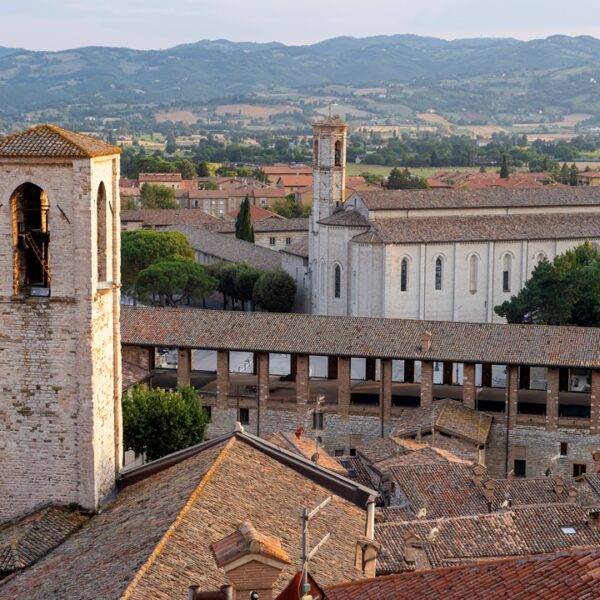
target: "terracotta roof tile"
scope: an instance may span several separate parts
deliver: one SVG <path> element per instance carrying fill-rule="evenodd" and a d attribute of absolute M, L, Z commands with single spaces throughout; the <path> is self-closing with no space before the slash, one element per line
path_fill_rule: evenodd
<path fill-rule="evenodd" d="M 305 218 L 292 218 L 288 219 L 272 218 L 268 218 L 263 220 L 255 222 L 253 225 L 255 232 L 259 233 L 274 232 L 287 232 L 285 231 L 296 232 L 300 231 L 308 233 L 309 219 Z M 233 233 L 235 230 L 235 223 L 224 223 L 218 230 L 223 233 Z"/>
<path fill-rule="evenodd" d="M 223 221 L 199 209 L 141 209 L 139 210 L 123 210 L 120 214 L 121 222 L 126 223 L 132 221 L 142 221 L 146 227 L 155 227 L 171 225 L 191 225 L 196 226 L 213 225 L 220 226 Z"/>
<path fill-rule="evenodd" d="M 53 125 L 40 125 L 0 139 L 0 158 L 58 158 L 81 159 L 120 154 L 121 149 L 90 137 L 68 131 Z"/>

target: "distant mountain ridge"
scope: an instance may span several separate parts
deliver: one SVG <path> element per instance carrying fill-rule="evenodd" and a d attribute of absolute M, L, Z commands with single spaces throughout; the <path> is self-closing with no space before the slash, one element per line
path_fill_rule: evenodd
<path fill-rule="evenodd" d="M 394 35 L 360 38 L 340 37 L 305 46 L 287 46 L 278 42 L 266 43 L 232 42 L 225 40 L 204 40 L 163 50 L 134 50 L 126 48 L 88 47 L 55 52 L 41 52 L 0 48 L 0 111 L 43 109 L 68 103 L 99 104 L 138 101 L 157 103 L 173 100 L 202 101 L 234 94 L 245 94 L 272 86 L 297 87 L 332 83 L 362 85 L 380 84 L 384 82 L 408 83 L 417 80 L 440 80 L 444 78 L 464 78 L 520 71 L 536 72 L 582 67 L 596 71 L 600 81 L 600 40 L 589 36 L 570 37 L 561 35 L 531 41 L 487 38 L 446 41 L 441 39 L 411 35 Z"/>

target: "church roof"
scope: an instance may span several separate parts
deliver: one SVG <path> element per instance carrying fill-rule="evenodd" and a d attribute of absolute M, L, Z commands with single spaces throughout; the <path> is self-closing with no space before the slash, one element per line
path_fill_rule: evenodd
<path fill-rule="evenodd" d="M 497 208 L 571 205 L 575 206 L 600 205 L 600 187 L 588 186 L 569 187 L 560 188 L 500 189 L 445 189 L 423 190 L 392 190 L 376 189 L 355 191 L 369 210 L 385 210 L 473 208 Z"/>
<path fill-rule="evenodd" d="M 251 515 L 253 525 L 265 536 L 281 540 L 281 549 L 290 559 L 275 587 L 276 592 L 281 590 L 292 577 L 300 563 L 301 511 L 304 507 L 312 508 L 331 495 L 332 500 L 311 523 L 311 532 L 318 539 L 331 532 L 327 547 L 311 561 L 311 572 L 326 585 L 363 576 L 355 565 L 356 544 L 364 535 L 366 516 L 364 505 L 374 492 L 255 436 L 240 431 L 223 436 L 126 472 L 121 477 L 121 489 L 117 496 L 60 546 L 35 564 L 0 584 L 0 598 L 25 599 L 35 590 L 35 597 L 74 600 L 90 598 L 144 600 L 151 598 L 184 598 L 190 585 L 199 585 L 201 589 L 216 589 L 227 583 L 227 576 L 216 561 L 210 545 L 222 540 Z"/>
<path fill-rule="evenodd" d="M 324 225 L 333 226 L 356 227 L 369 227 L 369 222 L 361 215 L 359 211 L 352 209 L 339 209 L 329 216 L 319 221 L 319 224 Z"/>
<path fill-rule="evenodd" d="M 600 214 L 571 212 L 566 214 L 522 214 L 506 216 L 459 216 L 395 218 L 373 220 L 371 224 L 382 243 L 392 244 L 432 242 L 459 242 L 482 241 L 577 239 L 600 238 Z M 363 242 L 363 236 L 359 236 L 352 241 Z"/>
<path fill-rule="evenodd" d="M 26 130 L 0 139 L 0 158 L 60 158 L 83 159 L 117 154 L 121 153 L 121 149 L 88 136 L 77 134 L 53 125 L 39 125 Z"/>

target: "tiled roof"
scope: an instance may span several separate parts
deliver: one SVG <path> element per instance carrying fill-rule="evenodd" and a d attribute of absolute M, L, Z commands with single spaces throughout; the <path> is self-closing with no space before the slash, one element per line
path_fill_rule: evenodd
<path fill-rule="evenodd" d="M 249 521 L 243 521 L 234 532 L 222 539 L 212 543 L 211 548 L 213 552 L 217 566 L 222 567 L 240 558 L 249 554 L 255 554 L 264 556 L 287 563 L 290 562 L 287 554 L 283 549 L 280 540 L 271 538 L 257 531 Z"/>
<path fill-rule="evenodd" d="M 277 183 L 282 185 L 285 187 L 305 187 L 312 184 L 312 172 L 311 174 L 291 175 L 280 175 L 277 180 Z"/>
<path fill-rule="evenodd" d="M 273 212 L 262 207 L 250 204 L 250 217 L 253 224 L 263 221 L 266 219 L 285 220 L 285 218 Z M 239 208 L 229 213 L 229 215 L 232 219 L 236 219 L 239 213 Z"/>
<path fill-rule="evenodd" d="M 345 210 L 341 209 L 336 211 L 331 215 L 319 221 L 319 224 L 333 226 L 360 227 L 369 227 L 369 222 L 356 210 L 351 209 Z"/>
<path fill-rule="evenodd" d="M 255 233 L 280 232 L 292 231 L 290 232 L 303 231 L 308 232 L 309 223 L 309 219 L 305 218 L 293 218 L 287 219 L 273 218 L 269 218 L 254 223 L 253 225 Z M 231 233 L 235 231 L 235 223 L 224 223 L 218 230 L 224 233 Z"/>
<path fill-rule="evenodd" d="M 123 487 L 114 500 L 49 555 L 12 579 L 0 584 L 0 599 L 15 600 L 29 598 L 33 589 L 39 598 L 70 600 L 96 598 L 104 600 L 123 598 L 134 600 L 186 598 L 188 586 L 194 584 L 203 589 L 216 589 L 227 583 L 225 573 L 217 565 L 210 546 L 228 535 L 251 516 L 252 522 L 263 535 L 279 540 L 290 561 L 276 585 L 276 592 L 282 589 L 295 573 L 300 562 L 300 514 L 303 507 L 313 508 L 330 495 L 333 499 L 311 522 L 311 533 L 318 539 L 331 531 L 326 552 L 319 552 L 311 562 L 311 570 L 317 580 L 326 585 L 362 576 L 355 566 L 356 544 L 364 534 L 366 514 L 364 509 L 345 497 L 353 497 L 362 504 L 370 493 L 366 489 L 251 435 L 236 432 L 130 471 L 123 478 Z"/>
<path fill-rule="evenodd" d="M 201 226 L 214 224 L 220 226 L 223 221 L 199 209 L 141 209 L 139 210 L 122 210 L 120 214 L 121 222 L 126 223 L 132 221 L 142 221 L 146 227 L 155 227 L 171 225 L 186 225 Z"/>
<path fill-rule="evenodd" d="M 382 574 L 415 569 L 414 564 L 408 561 L 406 555 L 408 534 L 414 534 L 419 538 L 426 561 L 433 568 L 480 561 L 495 558 L 550 552 L 566 548 L 600 545 L 600 530 L 588 524 L 588 510 L 574 504 L 550 504 L 518 508 L 505 512 L 405 522 L 386 522 L 376 524 L 376 539 L 382 546 L 377 569 Z"/>
<path fill-rule="evenodd" d="M 163 181 L 170 182 L 182 182 L 182 177 L 181 173 L 139 173 L 138 179 L 140 183 L 145 182 L 159 182 Z"/>
<path fill-rule="evenodd" d="M 122 390 L 124 391 L 137 384 L 139 384 L 151 378 L 152 374 L 145 369 L 133 363 L 123 360 L 122 363 Z"/>
<path fill-rule="evenodd" d="M 58 158 L 81 159 L 120 154 L 121 149 L 90 137 L 68 131 L 53 125 L 40 125 L 0 139 L 0 158 Z"/>
<path fill-rule="evenodd" d="M 488 562 L 479 564 L 387 576 L 325 588 L 327 600 L 412 600 L 417 598 L 421 600 L 490 600 L 494 599 L 527 600 L 589 600 L 600 597 L 600 547 L 581 550 L 568 550 L 558 553 Z"/>
<path fill-rule="evenodd" d="M 600 172 L 584 172 L 578 174 L 578 177 L 581 177 L 591 179 L 599 179 L 600 177 Z"/>
<path fill-rule="evenodd" d="M 494 364 L 517 364 L 540 366 L 565 366 L 587 368 L 600 368 L 600 328 L 427 321 L 364 317 L 345 317 L 257 312 L 193 310 L 177 308 L 139 307 L 121 306 L 122 340 L 123 344 L 273 352 L 358 357 L 373 357 L 455 362 L 488 362 Z M 432 332 L 431 347 L 427 350 L 421 349 L 421 337 L 424 331 Z M 398 430 L 397 435 L 406 435 Z"/>
<path fill-rule="evenodd" d="M 294 255 L 299 256 L 303 258 L 308 258 L 309 254 L 309 248 L 308 237 L 292 242 L 292 244 L 285 246 L 279 250 L 281 252 Z"/>
<path fill-rule="evenodd" d="M 570 205 L 575 206 L 596 205 L 600 204 L 600 188 L 586 187 L 568 187 L 563 188 L 525 189 L 441 190 L 367 190 L 356 192 L 369 210 L 386 210 L 409 209 L 482 207 L 521 207 Z"/>
<path fill-rule="evenodd" d="M 358 456 L 344 456 L 337 459 L 339 463 L 346 471 L 349 478 L 366 487 L 372 487 L 373 483 L 367 470 Z"/>
<path fill-rule="evenodd" d="M 334 116 L 329 116 L 325 118 L 317 120 L 313 122 L 313 126 L 317 127 L 321 126 L 330 127 L 342 127 L 347 128 L 348 124 L 341 119 L 339 115 L 332 115 Z"/>
<path fill-rule="evenodd" d="M 281 257 L 278 252 L 252 243 L 219 233 L 196 227 L 183 225 L 175 225 L 164 228 L 168 230 L 181 232 L 187 237 L 193 249 L 221 260 L 236 263 L 245 263 L 261 269 L 269 270 L 281 268 Z"/>
<path fill-rule="evenodd" d="M 0 527 L 0 579 L 10 573 L 24 569 L 34 563 L 60 544 L 87 521 L 88 517 L 62 507 L 49 506 L 16 522 L 6 524 Z"/>
<path fill-rule="evenodd" d="M 285 165 L 263 166 L 259 168 L 268 175 L 274 175 L 307 174 L 312 175 L 312 167 L 306 165 Z"/>
<path fill-rule="evenodd" d="M 600 214 L 578 213 L 568 214 L 542 214 L 498 216 L 425 217 L 381 219 L 370 222 L 382 243 L 399 243 L 492 241 L 515 240 L 543 240 L 600 238 Z"/>

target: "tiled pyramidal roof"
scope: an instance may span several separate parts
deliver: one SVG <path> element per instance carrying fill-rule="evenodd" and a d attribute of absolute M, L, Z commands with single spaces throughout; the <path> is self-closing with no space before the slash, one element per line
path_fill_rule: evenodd
<path fill-rule="evenodd" d="M 84 135 L 74 133 L 53 125 L 40 125 L 0 139 L 0 158 L 61 158 L 82 159 L 119 154 L 122 150 L 117 147 Z"/>

